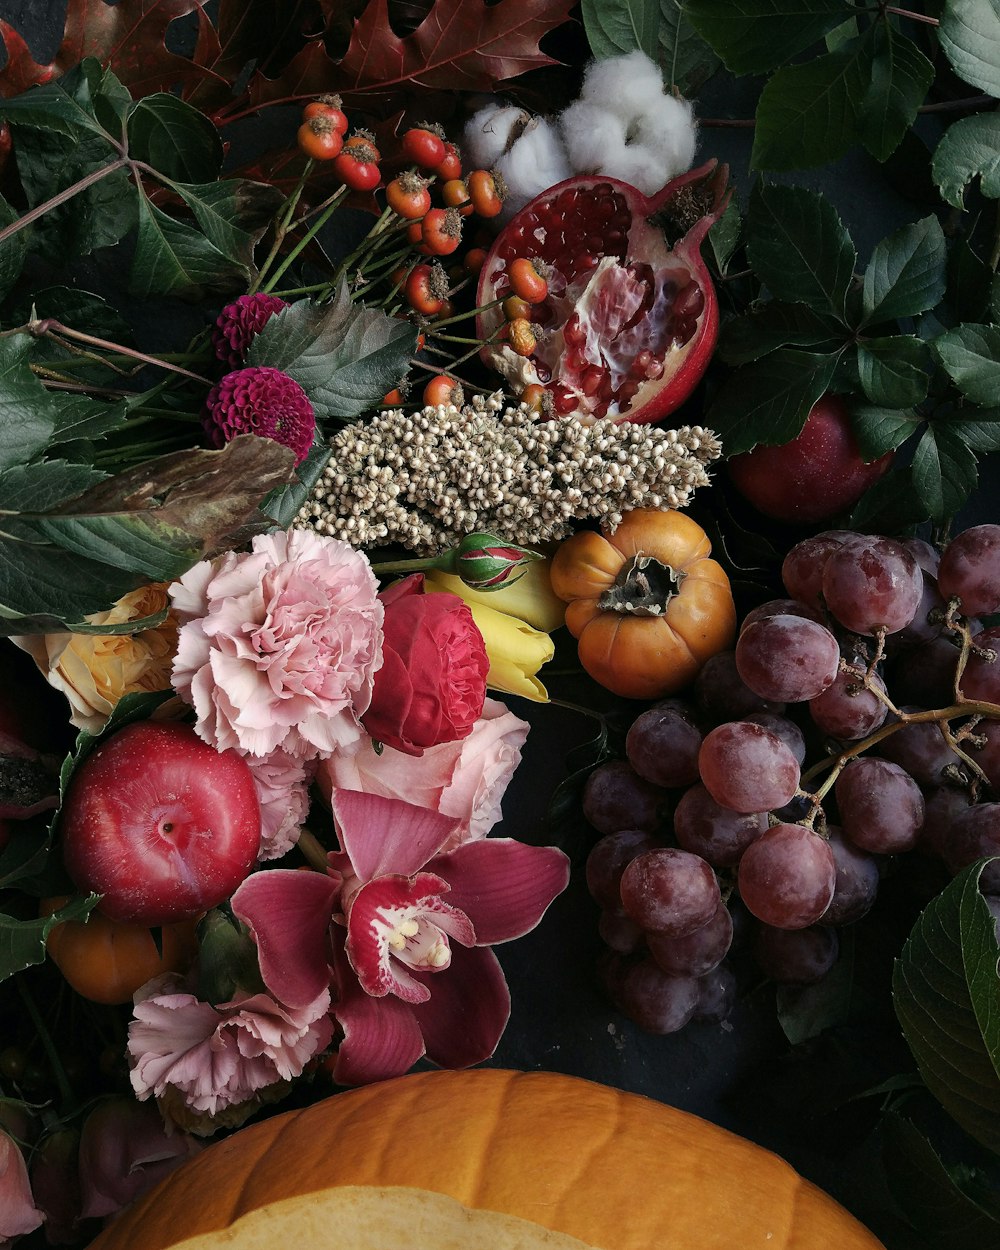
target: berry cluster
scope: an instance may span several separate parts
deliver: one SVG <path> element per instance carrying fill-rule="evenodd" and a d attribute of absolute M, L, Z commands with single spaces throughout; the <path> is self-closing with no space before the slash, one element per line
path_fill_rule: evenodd
<path fill-rule="evenodd" d="M 985 628 L 979 618 L 1000 611 L 1000 525 L 982 525 L 959 534 L 939 553 L 925 542 L 830 530 L 796 544 L 781 566 L 787 598 L 766 602 L 746 615 L 734 650 L 713 657 L 700 672 L 688 699 L 668 699 L 641 713 L 628 730 L 625 759 L 602 764 L 591 774 L 584 792 L 584 816 L 602 835 L 586 861 L 587 886 L 602 910 L 600 932 L 610 950 L 604 964 L 604 982 L 619 1007 L 646 1030 L 672 1033 L 693 1018 L 722 1018 L 733 1005 L 735 981 L 724 961 L 734 942 L 734 918 L 747 920 L 749 946 L 759 970 L 780 984 L 803 985 L 819 981 L 838 959 L 838 929 L 863 917 L 875 902 L 880 883 L 897 856 L 914 850 L 934 857 L 952 874 L 1000 848 L 1000 627 Z M 1000 913 L 1000 872 L 988 865 L 980 881 L 993 910 Z"/>

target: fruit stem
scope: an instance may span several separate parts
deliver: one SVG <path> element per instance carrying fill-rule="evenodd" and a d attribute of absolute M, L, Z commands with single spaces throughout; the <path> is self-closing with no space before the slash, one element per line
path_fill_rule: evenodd
<path fill-rule="evenodd" d="M 270 249 L 254 280 L 248 288 L 248 294 L 253 294 L 260 289 L 260 284 L 277 255 L 288 232 L 291 219 L 314 163 L 310 157 L 303 168 L 296 186 L 289 196 L 284 208 L 277 219 L 274 238 Z"/>
<path fill-rule="evenodd" d="M 326 208 L 290 252 L 268 281 L 262 288 L 266 292 L 270 292 L 289 267 L 327 222 L 339 204 L 341 197 L 331 196 Z"/>
<path fill-rule="evenodd" d="M 306 828 L 302 826 L 297 845 L 310 867 L 318 871 L 327 872 L 329 867 L 326 850 L 315 835 Z"/>

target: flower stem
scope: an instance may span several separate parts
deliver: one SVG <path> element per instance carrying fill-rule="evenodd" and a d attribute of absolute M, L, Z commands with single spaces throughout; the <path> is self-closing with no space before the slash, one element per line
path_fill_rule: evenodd
<path fill-rule="evenodd" d="M 327 852 L 318 839 L 311 831 L 303 827 L 296 844 L 311 867 L 318 871 L 327 872 L 328 868 Z"/>
<path fill-rule="evenodd" d="M 0 246 L 13 235 L 33 222 L 109 175 L 131 164 L 127 158 L 122 157 L 109 164 L 99 168 L 28 212 L 0 230 Z"/>
<path fill-rule="evenodd" d="M 275 236 L 268 254 L 248 289 L 248 294 L 253 294 L 260 289 L 262 281 L 278 254 L 288 232 L 291 219 L 303 191 L 306 180 L 313 168 L 314 162 L 311 157 L 306 163 L 295 188 L 289 196 L 284 208 L 278 218 L 275 228 Z"/>
<path fill-rule="evenodd" d="M 261 289 L 270 292 L 290 266 L 326 223 L 339 204 L 342 196 L 334 195 L 330 200 L 326 208 L 287 256 L 268 281 Z M 341 189 L 346 193 L 346 188 Z"/>
<path fill-rule="evenodd" d="M 176 373 L 208 387 L 212 385 L 208 379 L 162 358 L 152 356 L 107 340 L 75 330 L 54 319 L 48 318 L 30 322 L 23 328 L 36 337 L 50 336 L 57 340 L 63 336 L 123 356 Z"/>

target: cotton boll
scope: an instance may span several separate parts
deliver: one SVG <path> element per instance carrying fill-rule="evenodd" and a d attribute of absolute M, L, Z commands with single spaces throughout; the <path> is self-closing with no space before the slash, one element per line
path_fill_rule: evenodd
<path fill-rule="evenodd" d="M 587 68 L 579 98 L 605 107 L 627 119 L 642 112 L 663 95 L 663 82 L 660 68 L 643 52 L 637 50 L 625 55 L 596 61 Z"/>
<path fill-rule="evenodd" d="M 530 115 L 519 107 L 491 104 L 476 112 L 465 125 L 462 142 L 468 168 L 492 168 L 507 149 L 531 121 Z"/>
<path fill-rule="evenodd" d="M 637 116 L 634 125 L 634 142 L 649 150 L 656 160 L 662 172 L 664 182 L 689 169 L 693 163 L 697 140 L 693 109 L 690 103 L 664 94 L 655 105 Z"/>
<path fill-rule="evenodd" d="M 495 167 L 505 180 L 508 193 L 502 216 L 507 221 L 535 196 L 571 176 L 572 171 L 557 127 L 543 118 L 535 118 L 507 152 L 496 161 Z"/>
<path fill-rule="evenodd" d="M 622 119 L 605 108 L 581 99 L 567 107 L 560 116 L 559 122 L 566 151 L 573 173 L 611 173 L 608 161 L 626 147 L 625 124 Z"/>

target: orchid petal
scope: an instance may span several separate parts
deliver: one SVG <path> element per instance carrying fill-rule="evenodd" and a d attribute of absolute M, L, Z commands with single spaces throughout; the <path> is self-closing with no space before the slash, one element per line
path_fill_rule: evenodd
<path fill-rule="evenodd" d="M 468 915 L 475 927 L 478 945 L 486 946 L 520 937 L 535 927 L 552 901 L 565 889 L 569 879 L 569 859 L 558 848 L 529 846 L 511 839 L 488 838 L 466 843 L 444 855 L 436 856 L 427 867 L 448 882 L 451 888 L 448 897 L 449 904 Z"/>
<path fill-rule="evenodd" d="M 372 998 L 363 991 L 349 963 L 338 931 L 334 939 L 334 969 L 338 999 L 332 1010 L 344 1033 L 336 1056 L 333 1077 L 338 1084 L 351 1086 L 360 1085 L 401 1075 L 410 1069 L 424 1053 L 424 1043 L 411 1007 L 394 997 Z"/>
<path fill-rule="evenodd" d="M 437 812 L 396 799 L 349 790 L 335 790 L 331 795 L 331 806 L 343 849 L 348 854 L 358 876 L 363 881 L 386 875 L 411 876 L 420 870 L 460 828 L 460 822 Z"/>
<path fill-rule="evenodd" d="M 315 1000 L 329 985 L 329 971 L 327 963 L 328 935 L 336 896 L 339 886 L 335 879 L 319 872 L 275 869 L 254 873 L 242 883 L 231 899 L 232 911 L 248 927 L 256 942 L 262 978 L 269 991 L 282 1003 L 291 1008 L 302 1008 Z"/>
<path fill-rule="evenodd" d="M 412 879 L 394 876 L 378 878 L 362 887 L 353 898 L 348 922 L 347 955 L 365 993 L 377 997 L 392 994 L 408 1002 L 424 1001 L 429 995 L 429 989 L 411 975 L 409 970 L 440 973 L 450 965 L 450 946 L 445 935 L 451 935 L 467 946 L 476 942 L 475 930 L 465 915 L 442 901 L 439 895 L 448 888 L 444 880 L 423 872 Z"/>
<path fill-rule="evenodd" d="M 490 949 L 455 947 L 450 968 L 443 975 L 417 974 L 431 989 L 430 1000 L 410 1007 L 422 1033 L 428 1058 L 441 1067 L 458 1068 L 471 1066 L 492 1056 L 507 1024 L 510 1014 L 510 996 L 505 977 L 496 957 Z"/>

